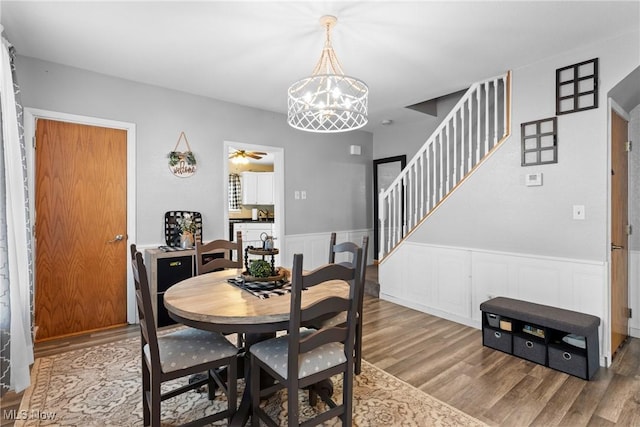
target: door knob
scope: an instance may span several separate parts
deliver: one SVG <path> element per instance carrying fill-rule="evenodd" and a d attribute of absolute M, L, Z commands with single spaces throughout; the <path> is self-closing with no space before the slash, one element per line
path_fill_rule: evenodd
<path fill-rule="evenodd" d="M 614 250 L 619 250 L 624 249 L 624 246 L 617 245 L 613 244 L 611 244 L 611 249 Z"/>
<path fill-rule="evenodd" d="M 114 239 L 111 240 L 106 243 L 115 243 L 115 242 L 123 240 L 124 236 L 121 234 L 119 234 L 115 236 Z"/>

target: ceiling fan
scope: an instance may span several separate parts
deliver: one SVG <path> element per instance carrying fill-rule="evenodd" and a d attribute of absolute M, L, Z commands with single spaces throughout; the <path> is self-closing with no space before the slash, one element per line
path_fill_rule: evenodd
<path fill-rule="evenodd" d="M 235 150 L 235 152 L 234 152 L 229 155 L 229 159 L 233 160 L 236 159 L 245 159 L 250 158 L 254 159 L 259 160 L 265 155 L 268 153 L 264 152 L 253 151 L 239 150 Z"/>

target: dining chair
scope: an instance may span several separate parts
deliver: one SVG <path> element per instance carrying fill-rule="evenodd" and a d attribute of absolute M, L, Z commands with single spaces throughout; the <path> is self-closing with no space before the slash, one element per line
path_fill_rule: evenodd
<path fill-rule="evenodd" d="M 199 275 L 226 268 L 243 268 L 243 249 L 242 236 L 241 232 L 237 232 L 235 242 L 221 239 L 215 240 L 205 244 L 201 242 L 196 242 L 195 246 L 196 262 L 196 275 Z M 215 254 L 223 254 L 223 257 L 206 257 Z M 236 259 L 233 260 L 232 251 L 236 251 Z M 205 260 L 205 257 L 210 259 Z"/>
<path fill-rule="evenodd" d="M 359 295 L 355 333 L 355 344 L 354 348 L 355 356 L 355 375 L 361 374 L 362 358 L 362 330 L 363 308 L 363 299 L 366 274 L 366 263 L 368 247 L 368 236 L 364 235 L 362 241 L 361 245 L 363 261 L 359 271 L 360 279 L 359 281 L 362 288 Z M 328 263 L 335 263 L 336 258 L 336 254 L 345 253 L 350 253 L 351 261 L 343 261 L 338 264 L 354 266 L 355 255 L 358 245 L 352 242 L 344 242 L 336 245 L 336 233 L 332 232 L 330 237 L 329 256 Z M 338 325 L 346 323 L 346 318 L 342 312 L 341 314 L 322 320 L 309 324 L 313 327 L 320 327 L 324 325 Z"/>
<path fill-rule="evenodd" d="M 352 426 L 353 362 L 353 352 L 358 295 L 361 290 L 359 270 L 363 261 L 362 250 L 357 248 L 353 266 L 334 264 L 328 264 L 305 274 L 303 270 L 303 254 L 295 254 L 292 269 L 290 315 L 287 334 L 259 342 L 250 346 L 250 382 L 252 402 L 252 425 L 257 426 L 261 420 L 272 426 L 277 425 L 260 406 L 261 397 L 268 396 L 278 389 L 286 386 L 288 398 L 287 407 L 288 426 L 300 426 L 298 391 L 338 374 L 342 374 L 343 382 L 342 404 L 336 404 L 328 394 L 322 394 L 320 398 L 328 404 L 328 409 L 309 420 L 304 420 L 304 426 L 317 425 L 335 417 L 340 417 L 344 426 Z M 317 286 L 332 280 L 343 280 L 349 283 L 349 297 L 329 296 L 309 306 L 302 308 L 302 290 Z M 316 330 L 301 328 L 302 323 L 327 313 L 344 312 L 347 319 L 346 324 L 337 326 L 326 326 Z M 261 377 L 263 373 L 276 380 L 275 384 L 261 390 Z"/>
<path fill-rule="evenodd" d="M 242 269 L 244 265 L 242 255 L 243 249 L 242 234 L 239 230 L 236 234 L 236 241 L 232 242 L 227 240 L 220 239 L 204 244 L 201 242 L 196 242 L 195 247 L 196 269 L 196 275 L 199 275 L 228 268 Z M 237 334 L 236 347 L 240 349 L 244 346 L 244 336 Z M 231 253 L 236 250 L 236 260 L 234 261 Z M 214 254 L 221 254 L 224 256 L 215 258 L 211 256 Z"/>
<path fill-rule="evenodd" d="M 216 383 L 225 394 L 228 402 L 226 409 L 194 421 L 188 425 L 198 426 L 204 425 L 226 418 L 231 419 L 237 408 L 237 348 L 220 334 L 188 327 L 184 327 L 165 334 L 158 334 L 155 325 L 147 273 L 141 253 L 137 251 L 136 244 L 131 244 L 131 257 L 141 336 L 143 418 L 145 426 L 160 427 L 161 402 L 204 385 L 208 385 L 208 398 L 213 401 Z M 203 380 L 186 384 L 163 393 L 160 385 L 171 380 L 205 372 Z M 226 383 L 215 371 L 224 365 L 227 369 Z"/>

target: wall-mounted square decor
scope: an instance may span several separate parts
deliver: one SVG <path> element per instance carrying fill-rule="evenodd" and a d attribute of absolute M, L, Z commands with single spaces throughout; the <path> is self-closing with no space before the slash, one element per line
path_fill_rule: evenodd
<path fill-rule="evenodd" d="M 596 108 L 598 107 L 598 57 L 590 60 L 565 67 L 556 70 L 556 114 L 558 115 L 571 113 Z"/>
<path fill-rule="evenodd" d="M 557 117 L 543 119 L 524 123 L 521 124 L 521 139 L 522 149 L 521 166 L 527 166 L 557 163 Z"/>

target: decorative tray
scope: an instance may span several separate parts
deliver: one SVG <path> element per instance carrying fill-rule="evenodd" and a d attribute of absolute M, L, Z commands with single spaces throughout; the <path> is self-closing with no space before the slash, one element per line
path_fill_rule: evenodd
<path fill-rule="evenodd" d="M 283 269 L 277 269 L 276 275 L 265 277 L 258 277 L 252 276 L 246 271 L 241 274 L 245 282 L 274 282 L 283 280 L 287 278 L 287 272 Z"/>

